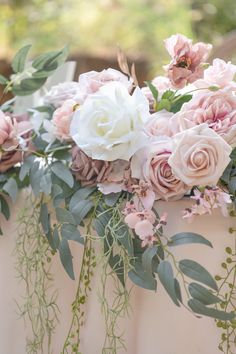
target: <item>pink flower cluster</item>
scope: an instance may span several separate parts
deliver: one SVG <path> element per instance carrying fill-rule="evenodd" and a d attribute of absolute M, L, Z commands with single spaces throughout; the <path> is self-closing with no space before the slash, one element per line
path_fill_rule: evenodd
<path fill-rule="evenodd" d="M 152 246 L 154 242 L 158 242 L 158 230 L 164 225 L 166 225 L 167 213 L 164 213 L 158 221 L 155 214 L 151 209 L 147 209 L 140 207 L 139 198 L 136 196 L 133 201 L 127 202 L 123 212 L 125 216 L 125 221 L 129 228 L 133 229 L 138 237 L 142 240 L 142 247 L 148 246 Z M 142 200 L 141 203 L 142 205 Z"/>
<path fill-rule="evenodd" d="M 194 191 L 194 195 L 189 198 L 196 200 L 196 203 L 189 208 L 185 209 L 183 212 L 183 218 L 192 219 L 194 216 L 207 214 L 211 214 L 213 209 L 220 208 L 223 215 L 227 217 L 229 212 L 228 209 L 229 206 L 232 202 L 229 194 L 223 191 L 218 187 L 208 187 L 201 191 L 195 187 Z"/>

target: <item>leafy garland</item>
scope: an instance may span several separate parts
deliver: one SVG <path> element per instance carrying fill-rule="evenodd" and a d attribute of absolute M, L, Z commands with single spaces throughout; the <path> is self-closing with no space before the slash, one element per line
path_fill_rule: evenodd
<path fill-rule="evenodd" d="M 72 305 L 72 320 L 63 349 L 63 353 L 80 353 L 80 330 L 84 322 L 84 310 L 86 301 L 91 290 L 91 277 L 98 261 L 102 267 L 101 278 L 102 288 L 100 298 L 106 322 L 106 337 L 104 341 L 103 353 L 115 353 L 126 346 L 121 334 L 117 332 L 116 325 L 118 318 L 124 316 L 129 310 L 129 291 L 126 286 L 128 276 L 135 285 L 154 291 L 157 285 L 157 276 L 175 305 L 187 307 L 191 312 L 215 318 L 219 327 L 223 328 L 222 341 L 218 347 L 225 353 L 231 354 L 231 344 L 235 342 L 235 304 L 236 272 L 233 258 L 236 252 L 227 247 L 228 258 L 222 266 L 227 274 L 213 278 L 206 269 L 196 262 L 188 259 L 176 260 L 171 249 L 182 244 L 197 243 L 212 247 L 211 243 L 202 236 L 192 233 L 179 233 L 167 239 L 161 227 L 157 232 L 157 243 L 143 250 L 140 241 L 124 222 L 120 211 L 125 202 L 131 200 L 129 193 L 120 193 L 104 196 L 93 187 L 82 187 L 74 178 L 70 170 L 68 152 L 71 146 L 56 142 L 48 148 L 39 136 L 34 136 L 33 141 L 36 148 L 24 161 L 20 167 L 16 167 L 0 175 L 1 200 L 1 212 L 9 220 L 10 210 L 5 196 L 9 196 L 15 202 L 18 190 L 30 186 L 36 199 L 33 209 L 25 209 L 19 219 L 21 227 L 16 246 L 19 274 L 26 284 L 26 297 L 24 305 L 20 306 L 22 315 L 31 319 L 33 338 L 28 340 L 27 353 L 35 353 L 42 349 L 46 342 L 50 353 L 51 337 L 56 325 L 57 318 L 56 293 L 48 298 L 47 283 L 52 281 L 50 270 L 51 255 L 58 252 L 63 266 L 71 279 L 75 278 L 69 241 L 73 240 L 85 246 L 76 297 Z M 19 51 L 13 61 L 12 67 L 15 73 L 10 80 L 0 75 L 0 83 L 6 86 L 4 92 L 11 91 L 16 95 L 29 95 L 39 89 L 50 75 L 64 62 L 67 50 L 44 54 L 34 60 L 31 67 L 25 68 L 26 59 L 30 46 L 26 46 Z M 191 95 L 181 95 L 169 89 L 158 102 L 158 93 L 152 85 L 148 83 L 156 102 L 157 110 L 166 109 L 173 112 L 179 111 L 183 103 L 191 99 Z M 227 187 L 235 200 L 236 182 L 236 170 L 235 166 L 236 154 L 234 149 L 232 156 L 232 160 L 221 179 L 222 184 Z M 115 281 L 115 290 L 113 302 L 108 304 L 106 293 L 106 287 L 109 277 Z M 97 259 L 95 255 L 96 240 L 92 234 L 95 230 L 103 247 L 102 259 Z M 53 110 L 51 106 L 43 106 L 35 109 L 50 116 Z M 10 111 L 12 102 L 1 106 L 2 110 Z M 185 293 L 188 303 L 184 302 L 181 288 Z M 156 212 L 156 224 L 160 222 L 160 217 Z M 46 312 L 46 317 L 41 315 L 41 311 Z M 222 291 L 226 292 L 222 299 Z M 218 287 L 215 279 L 220 282 Z M 195 281 L 189 283 L 189 278 Z"/>

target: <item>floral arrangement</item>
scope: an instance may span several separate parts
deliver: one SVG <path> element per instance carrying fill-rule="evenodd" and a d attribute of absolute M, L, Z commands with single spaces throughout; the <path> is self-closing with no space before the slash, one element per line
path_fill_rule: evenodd
<path fill-rule="evenodd" d="M 184 244 L 197 243 L 212 247 L 211 243 L 202 235 L 188 232 L 178 233 L 167 239 L 164 226 L 170 221 L 166 212 L 159 216 L 156 209 L 159 201 L 174 201 L 186 197 L 194 201 L 192 206 L 184 210 L 181 217 L 189 221 L 198 215 L 211 214 L 215 208 L 220 208 L 224 217 L 235 216 L 236 167 L 236 85 L 233 79 L 236 72 L 236 66 L 214 58 L 212 65 L 206 64 L 212 45 L 193 42 L 180 34 L 171 36 L 164 42 L 171 59 L 170 63 L 164 67 L 165 76 L 159 76 L 140 89 L 136 78 L 134 65 L 130 68 L 124 54 L 120 51 L 118 58 L 121 71 L 109 68 L 99 72 L 93 71 L 80 75 L 78 82 L 66 82 L 58 84 L 45 93 L 37 107 L 30 107 L 22 116 L 14 113 L 14 99 L 1 105 L 0 116 L 0 162 L 1 212 L 8 220 L 10 216 L 9 196 L 15 202 L 19 189 L 29 188 L 30 205 L 19 217 L 19 238 L 16 245 L 19 275 L 27 284 L 27 301 L 38 301 L 38 306 L 56 309 L 56 298 L 50 301 L 46 299 L 47 291 L 44 282 L 35 284 L 31 275 L 36 270 L 41 274 L 49 274 L 50 269 L 47 265 L 52 255 L 59 253 L 62 265 L 70 278 L 75 279 L 71 250 L 71 240 L 79 242 L 84 249 L 77 294 L 72 307 L 72 322 L 62 353 L 79 353 L 83 308 L 89 293 L 92 275 L 98 259 L 104 269 L 111 267 L 110 276 L 115 277 L 122 306 L 110 308 L 104 301 L 111 322 L 125 311 L 129 292 L 127 285 L 128 278 L 138 286 L 155 291 L 159 280 L 175 305 L 188 307 L 193 313 L 213 317 L 224 332 L 219 347 L 224 353 L 231 353 L 230 348 L 236 337 L 235 306 L 232 299 L 236 297 L 236 280 L 229 281 L 230 274 L 236 274 L 235 251 L 227 247 L 227 260 L 223 267 L 227 270 L 226 276 L 213 276 L 201 265 L 190 259 L 176 260 L 172 251 L 173 247 Z M 3 95 L 10 90 L 16 97 L 30 95 L 42 87 L 48 78 L 66 59 L 67 49 L 40 55 L 29 64 L 25 63 L 31 46 L 26 46 L 17 53 L 12 62 L 13 75 L 8 79 L 0 75 L 0 84 L 5 86 Z M 51 336 L 56 325 L 55 317 L 43 319 L 29 307 L 23 314 L 32 319 L 33 337 L 28 340 L 27 352 L 39 352 L 47 336 Z M 220 290 L 219 281 L 230 286 L 227 300 Z M 112 352 L 116 353 L 119 338 L 114 331 L 112 335 Z M 45 294 L 43 300 L 34 288 L 41 286 Z M 95 250 L 98 243 L 101 253 L 97 258 Z M 43 261 L 36 267 L 38 252 Z M 37 325 L 46 330 L 38 334 Z M 106 287 L 105 270 L 101 276 Z M 189 283 L 189 278 L 195 282 Z"/>

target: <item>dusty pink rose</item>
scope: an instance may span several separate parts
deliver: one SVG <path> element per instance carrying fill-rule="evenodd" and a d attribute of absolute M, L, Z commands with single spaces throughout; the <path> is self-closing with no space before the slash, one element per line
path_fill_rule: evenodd
<path fill-rule="evenodd" d="M 57 85 L 54 85 L 43 98 L 44 104 L 47 104 L 52 105 L 57 108 L 62 106 L 65 101 L 70 99 L 74 99 L 75 95 L 76 96 L 80 89 L 79 83 L 77 82 L 71 81 L 73 82 L 67 82 L 61 83 Z M 83 103 L 78 100 L 77 101 L 79 103 Z M 81 100 L 82 102 L 82 97 Z"/>
<path fill-rule="evenodd" d="M 165 67 L 166 72 L 167 70 L 167 75 L 170 80 L 172 85 L 177 88 L 182 88 L 188 83 L 192 83 L 203 76 L 204 69 L 202 64 L 207 60 L 209 53 L 212 47 L 210 44 L 199 42 L 193 45 L 191 40 L 184 36 L 180 34 L 176 34 L 168 38 L 165 42 L 165 46 L 172 59 L 171 63 Z"/>
<path fill-rule="evenodd" d="M 162 111 L 152 114 L 150 119 L 147 122 L 145 126 L 145 130 L 150 137 L 165 136 L 172 136 L 173 134 L 170 123 L 171 119 L 174 115 L 173 113 L 163 110 Z"/>
<path fill-rule="evenodd" d="M 213 130 L 206 124 L 202 124 L 184 131 L 178 134 L 173 137 L 173 152 L 169 157 L 168 162 L 174 174 L 189 187 L 196 185 L 199 186 L 216 185 L 219 179 L 230 161 L 230 155 L 232 148 Z"/>
<path fill-rule="evenodd" d="M 233 89 L 234 90 L 236 90 L 236 84 L 233 80 L 236 72 L 236 66 L 234 65 L 230 62 L 225 62 L 224 60 L 216 58 L 215 60 L 214 58 L 212 65 L 211 65 L 204 71 L 204 75 L 203 78 L 198 80 L 194 82 L 194 85 L 198 88 L 204 88 L 213 87 L 215 86 L 221 88 L 229 87 Z"/>
<path fill-rule="evenodd" d="M 221 90 L 214 92 L 206 92 L 195 95 L 192 100 L 185 104 L 183 106 L 180 112 L 176 113 L 171 119 L 170 125 L 173 132 L 179 132 L 200 124 L 205 123 L 222 137 L 229 144 L 233 146 L 236 144 L 236 96 L 229 90 Z"/>
<path fill-rule="evenodd" d="M 161 139 L 151 143 L 146 147 L 140 150 L 132 157 L 131 162 L 131 166 L 132 176 L 139 179 L 143 180 L 150 184 L 152 189 L 155 193 L 157 199 L 170 200 L 176 200 L 182 198 L 185 193 L 187 189 L 186 185 L 177 177 L 174 174 L 171 167 L 168 162 L 169 159 L 172 154 L 172 150 L 173 148 L 171 139 L 165 138 Z"/>
<path fill-rule="evenodd" d="M 57 138 L 58 139 L 62 141 L 68 141 L 72 140 L 70 134 L 70 125 L 75 105 L 76 107 L 76 103 L 74 100 L 70 99 L 64 102 L 61 107 L 58 108 L 54 111 L 52 119 L 52 124 L 54 125 L 55 129 L 54 128 L 54 133 Z"/>
<path fill-rule="evenodd" d="M 123 84 L 128 90 L 132 90 L 132 81 L 125 75 L 121 72 L 117 70 L 110 68 L 106 69 L 105 69 L 100 72 L 94 71 L 87 72 L 80 75 L 78 85 L 79 83 L 79 89 L 77 95 L 75 96 L 75 100 L 79 102 L 84 101 L 87 97 L 88 95 L 96 93 L 99 89 L 101 87 L 111 82 L 119 82 Z"/>
<path fill-rule="evenodd" d="M 6 171 L 13 166 L 18 162 L 22 161 L 23 157 L 23 148 L 25 148 L 28 143 L 29 133 L 32 128 L 27 115 L 17 116 L 12 117 L 3 113 L 4 112 L 0 111 L 0 164 L 0 174 Z"/>

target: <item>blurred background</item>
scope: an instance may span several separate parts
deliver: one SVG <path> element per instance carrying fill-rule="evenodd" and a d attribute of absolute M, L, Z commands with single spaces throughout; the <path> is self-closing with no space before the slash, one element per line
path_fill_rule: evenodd
<path fill-rule="evenodd" d="M 44 51 L 58 49 L 69 43 L 70 57 L 78 62 L 76 74 L 93 69 L 100 70 L 109 66 L 116 67 L 117 46 L 121 47 L 131 61 L 135 61 L 140 82 L 149 79 L 162 72 L 162 65 L 168 63 L 169 59 L 163 45 L 163 40 L 172 34 L 179 32 L 191 37 L 195 40 L 199 40 L 213 43 L 215 47 L 215 55 L 227 59 L 234 59 L 236 52 L 236 16 L 236 0 L 0 0 L 0 73 L 7 74 L 10 69 L 8 63 L 15 52 L 22 46 L 29 43 L 33 44 L 32 54 L 35 55 Z"/>

